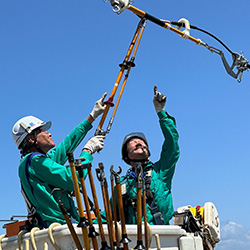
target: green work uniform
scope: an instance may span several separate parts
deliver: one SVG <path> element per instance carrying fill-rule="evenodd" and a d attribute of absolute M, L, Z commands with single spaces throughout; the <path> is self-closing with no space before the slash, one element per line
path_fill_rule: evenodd
<path fill-rule="evenodd" d="M 62 203 L 64 204 L 69 214 L 77 221 L 79 220 L 78 214 L 73 201 L 71 194 L 74 190 L 70 167 L 68 166 L 63 166 L 67 160 L 67 152 L 73 152 L 83 139 L 87 133 L 92 127 L 91 123 L 86 118 L 82 123 L 75 128 L 58 146 L 46 154 L 38 154 L 33 156 L 27 170 L 25 170 L 27 160 L 30 154 L 27 154 L 21 161 L 19 168 L 19 175 L 22 187 L 28 199 L 33 205 L 45 224 L 48 226 L 52 223 L 57 222 L 64 225 L 66 223 L 58 205 L 58 200 L 62 194 L 60 191 L 56 191 L 51 195 L 52 190 L 55 188 L 59 188 L 63 190 L 66 190 L 61 198 Z M 80 157 L 84 157 L 86 159 L 84 163 L 92 162 L 93 158 L 92 155 L 85 151 L 82 151 Z M 84 177 L 86 177 L 87 170 L 84 170 Z"/>
<path fill-rule="evenodd" d="M 153 193 L 154 198 L 156 205 L 161 213 L 164 220 L 164 224 L 168 225 L 169 221 L 172 217 L 174 213 L 171 189 L 172 181 L 175 169 L 176 163 L 179 157 L 178 133 L 176 129 L 175 122 L 174 118 L 169 116 L 165 110 L 158 113 L 159 120 L 161 129 L 163 133 L 165 139 L 162 148 L 160 159 L 156 163 L 148 162 L 146 166 L 144 166 L 144 172 L 151 168 L 152 169 L 151 176 L 151 184 L 150 188 Z M 123 204 L 126 212 L 125 216 L 126 224 L 136 224 L 136 199 L 135 176 L 131 168 L 124 177 L 121 177 L 121 184 L 126 184 L 126 196 L 127 204 Z M 149 204 L 147 204 L 147 222 L 150 224 L 156 224 Z"/>

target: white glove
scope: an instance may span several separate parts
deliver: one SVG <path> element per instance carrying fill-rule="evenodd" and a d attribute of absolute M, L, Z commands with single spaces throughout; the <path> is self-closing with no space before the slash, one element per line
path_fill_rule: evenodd
<path fill-rule="evenodd" d="M 97 101 L 96 102 L 92 111 L 90 114 L 94 120 L 101 114 L 103 113 L 106 106 L 106 104 L 104 104 L 104 100 L 107 94 L 108 93 L 104 93 L 101 98 Z"/>
<path fill-rule="evenodd" d="M 92 155 L 93 154 L 97 151 L 99 152 L 100 151 L 103 149 L 105 136 L 100 135 L 96 135 L 98 136 L 95 136 L 89 139 L 87 143 L 86 144 L 83 149 L 87 149 L 91 151 Z"/>
<path fill-rule="evenodd" d="M 154 97 L 153 102 L 156 112 L 157 113 L 165 109 L 164 108 L 164 107 L 166 103 L 166 96 L 157 91 L 157 86 L 154 86 Z"/>

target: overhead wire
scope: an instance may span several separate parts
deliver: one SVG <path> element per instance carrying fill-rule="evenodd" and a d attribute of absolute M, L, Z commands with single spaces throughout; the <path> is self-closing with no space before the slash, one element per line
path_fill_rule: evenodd
<path fill-rule="evenodd" d="M 178 34 L 186 40 L 189 40 L 208 49 L 210 52 L 214 52 L 220 56 L 222 60 L 224 66 L 228 74 L 234 78 L 240 83 L 244 71 L 250 68 L 249 62 L 243 55 L 243 53 L 237 53 L 230 50 L 228 46 L 218 38 L 216 36 L 205 30 L 189 24 L 188 20 L 183 18 L 176 22 L 171 22 L 159 19 L 131 5 L 133 2 L 129 0 L 109 0 L 112 6 L 115 13 L 120 14 L 126 9 L 131 11 L 138 16 L 145 19 L 150 21 L 166 29 L 174 32 Z M 212 37 L 222 45 L 232 56 L 233 61 L 230 67 L 224 55 L 223 51 L 211 46 L 204 42 L 199 39 L 190 36 L 189 32 L 190 28 L 198 30 Z M 183 31 L 180 30 L 181 27 L 185 27 L 185 30 Z M 177 28 L 172 27 L 171 24 L 176 25 Z M 234 70 L 236 67 L 236 73 Z"/>
<path fill-rule="evenodd" d="M 233 54 L 232 50 L 230 49 L 229 48 L 227 45 L 214 35 L 211 33 L 205 30 L 193 25 L 190 25 L 190 28 L 193 29 L 200 31 L 207 34 L 208 35 L 212 37 L 216 40 L 227 50 L 228 50 L 229 53 Z M 185 27 L 185 23 L 176 22 L 172 21 L 174 22 L 170 22 L 171 24 L 181 27 Z"/>

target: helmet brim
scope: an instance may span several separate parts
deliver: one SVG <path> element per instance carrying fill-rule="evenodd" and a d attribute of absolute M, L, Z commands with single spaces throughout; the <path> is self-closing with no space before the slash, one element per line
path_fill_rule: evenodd
<path fill-rule="evenodd" d="M 50 128 L 52 124 L 52 123 L 53 122 L 49 121 L 47 122 L 43 125 L 46 131 L 48 131 Z"/>

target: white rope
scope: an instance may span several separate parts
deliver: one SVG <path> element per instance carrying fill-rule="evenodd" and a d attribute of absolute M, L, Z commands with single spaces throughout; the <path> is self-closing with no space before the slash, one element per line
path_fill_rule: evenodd
<path fill-rule="evenodd" d="M 157 250 L 161 250 L 160 241 L 160 239 L 159 234 L 155 234 L 155 238 L 157 247 Z"/>
<path fill-rule="evenodd" d="M 48 250 L 48 243 L 46 241 L 44 244 L 44 250 Z"/>
<path fill-rule="evenodd" d="M 1 243 L 2 239 L 7 236 L 4 234 L 0 236 L 0 250 L 2 250 Z"/>
<path fill-rule="evenodd" d="M 152 240 L 152 230 L 151 226 L 147 223 L 147 228 L 148 242 L 148 246 L 150 247 Z"/>
<path fill-rule="evenodd" d="M 56 250 L 60 250 L 60 249 L 57 244 L 56 244 L 54 239 L 53 236 L 53 228 L 57 226 L 62 226 L 58 223 L 53 223 L 49 226 L 48 231 L 48 233 L 50 241 L 52 245 Z"/>
<path fill-rule="evenodd" d="M 36 246 L 34 234 L 35 232 L 41 230 L 37 227 L 36 227 L 32 228 L 32 229 L 30 233 L 31 245 L 33 250 L 37 250 L 37 247 Z"/>
<path fill-rule="evenodd" d="M 26 239 L 24 242 L 25 248 L 25 250 L 29 250 L 29 240 Z"/>
<path fill-rule="evenodd" d="M 19 250 L 23 250 L 22 241 L 22 236 L 28 232 L 27 230 L 23 230 L 18 233 L 18 238 L 17 238 Z"/>

